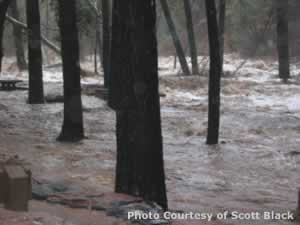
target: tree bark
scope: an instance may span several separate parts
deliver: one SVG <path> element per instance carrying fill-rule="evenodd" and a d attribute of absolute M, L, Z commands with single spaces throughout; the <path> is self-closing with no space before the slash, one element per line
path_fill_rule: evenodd
<path fill-rule="evenodd" d="M 220 87 L 221 69 L 220 48 L 219 33 L 218 29 L 217 12 L 216 7 L 215 0 L 206 0 L 206 9 L 208 28 L 209 43 L 210 61 L 209 84 L 209 101 L 208 120 L 208 124 L 207 139 L 206 143 L 210 145 L 218 143 L 219 135 L 220 111 Z"/>
<path fill-rule="evenodd" d="M 173 21 L 171 15 L 168 4 L 166 0 L 160 0 L 161 5 L 166 21 L 168 25 L 169 31 L 172 37 L 173 41 L 182 70 L 185 75 L 189 75 L 191 74 L 186 60 L 183 48 L 178 35 Z"/>
<path fill-rule="evenodd" d="M 27 69 L 27 65 L 24 52 L 23 40 L 23 36 L 22 29 L 18 26 L 14 24 L 13 25 L 13 30 L 15 49 L 16 51 L 17 65 L 20 71 L 26 70 Z M 20 20 L 20 17 L 17 2 L 16 0 L 12 0 L 9 11 L 12 17 L 17 18 L 15 19 Z"/>
<path fill-rule="evenodd" d="M 184 0 L 184 6 L 186 17 L 187 31 L 189 43 L 191 60 L 192 66 L 192 73 L 195 74 L 199 74 L 198 59 L 197 48 L 195 38 L 193 21 L 190 0 Z"/>
<path fill-rule="evenodd" d="M 0 72 L 2 72 L 2 66 L 3 50 L 3 40 L 4 24 L 6 16 L 6 13 L 8 9 L 9 5 L 10 4 L 12 0 L 0 0 Z"/>
<path fill-rule="evenodd" d="M 44 103 L 43 78 L 42 65 L 41 37 L 40 23 L 39 4 L 39 0 L 27 0 L 26 3 L 27 27 L 28 25 L 28 55 L 29 89 L 29 93 L 28 100 L 29 104 L 39 104 Z"/>
<path fill-rule="evenodd" d="M 279 77 L 285 81 L 287 81 L 290 77 L 290 70 L 289 49 L 289 38 L 288 17 L 288 13 L 289 1 L 287 0 L 285 1 L 279 0 L 276 1 L 277 7 L 277 48 L 278 52 L 279 70 Z"/>
<path fill-rule="evenodd" d="M 103 52 L 103 59 L 104 79 L 104 85 L 107 89 L 108 85 L 108 83 L 110 71 L 109 72 L 110 58 L 110 47 L 111 43 L 110 32 L 111 34 L 110 27 L 110 4 L 109 0 L 102 0 L 102 12 L 103 32 L 103 48 L 102 46 Z"/>
<path fill-rule="evenodd" d="M 220 48 L 221 66 L 221 73 L 223 73 L 224 56 L 224 52 L 225 30 L 226 11 L 226 0 L 219 0 L 219 32 L 220 44 Z"/>
<path fill-rule="evenodd" d="M 61 38 L 61 47 L 63 67 L 64 93 L 64 118 L 61 132 L 58 138 L 59 141 L 78 141 L 84 138 L 83 118 L 82 111 L 81 89 L 80 76 L 79 46 L 78 35 L 78 30 L 76 21 L 76 0 L 59 0 L 59 26 Z"/>
<path fill-rule="evenodd" d="M 109 89 L 109 105 L 116 111 L 117 119 L 116 131 L 117 137 L 117 158 L 116 173 L 115 192 L 124 193 L 142 197 L 146 200 L 154 201 L 167 210 L 167 200 L 165 182 L 161 126 L 159 96 L 158 91 L 158 58 L 156 34 L 156 8 L 154 0 L 134 0 L 130 1 L 118 0 L 114 1 L 112 34 L 111 65 L 111 73 Z"/>

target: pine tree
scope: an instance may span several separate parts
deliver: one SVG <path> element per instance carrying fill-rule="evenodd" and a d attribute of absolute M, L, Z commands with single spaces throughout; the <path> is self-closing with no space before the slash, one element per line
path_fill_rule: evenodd
<path fill-rule="evenodd" d="M 156 5 L 154 0 L 133 0 L 129 1 L 119 0 L 114 0 L 113 17 L 111 54 L 111 76 L 109 88 L 109 105 L 116 110 L 117 122 L 116 130 L 117 136 L 117 159 L 115 192 L 124 193 L 142 197 L 147 200 L 154 201 L 167 210 L 167 200 L 165 182 L 160 111 L 160 107 L 158 89 L 158 58 L 156 34 Z"/>
<path fill-rule="evenodd" d="M 208 119 L 207 144 L 211 145 L 218 143 L 219 135 L 220 111 L 220 89 L 221 69 L 220 46 L 218 26 L 216 5 L 214 0 L 206 0 L 206 9 L 208 28 L 209 43 L 210 61 L 209 84 L 209 102 Z"/>
<path fill-rule="evenodd" d="M 29 104 L 39 104 L 44 103 L 43 79 L 42 64 L 41 38 L 40 21 L 39 4 L 39 0 L 27 0 L 26 3 L 27 27 L 28 25 L 28 59 L 29 81 L 29 93 L 28 100 Z"/>
<path fill-rule="evenodd" d="M 80 71 L 79 50 L 78 31 L 76 21 L 76 0 L 59 0 L 59 24 L 61 39 L 61 47 L 63 67 L 64 93 L 64 119 L 63 123 L 62 130 L 58 138 L 59 141 L 76 141 L 81 140 L 84 136 L 82 105 L 81 94 Z"/>

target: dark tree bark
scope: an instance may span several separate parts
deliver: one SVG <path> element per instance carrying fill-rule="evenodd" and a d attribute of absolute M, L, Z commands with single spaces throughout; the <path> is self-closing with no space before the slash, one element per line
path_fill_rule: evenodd
<path fill-rule="evenodd" d="M 224 55 L 224 51 L 225 29 L 226 11 L 226 0 L 219 0 L 219 32 L 220 44 L 220 48 L 221 66 L 221 73 L 223 73 Z"/>
<path fill-rule="evenodd" d="M 2 70 L 2 66 L 3 50 L 3 43 L 2 45 L 3 40 L 4 24 L 6 16 L 7 11 L 10 3 L 11 3 L 12 0 L 0 0 L 0 73 Z"/>
<path fill-rule="evenodd" d="M 279 70 L 279 77 L 285 81 L 287 81 L 290 77 L 290 70 L 289 49 L 289 38 L 288 17 L 288 13 L 289 1 L 276 0 L 277 8 L 277 48 L 278 52 Z"/>
<path fill-rule="evenodd" d="M 84 136 L 82 105 L 81 94 L 80 71 L 79 49 L 78 32 L 76 14 L 76 0 L 59 0 L 59 24 L 61 39 L 61 46 L 63 69 L 64 91 L 64 119 L 63 123 L 62 130 L 58 138 L 59 141 L 78 141 L 85 137 Z"/>
<path fill-rule="evenodd" d="M 26 70 L 27 69 L 27 65 L 24 52 L 23 39 L 23 37 L 22 28 L 21 28 L 15 24 L 13 24 L 13 30 L 15 49 L 16 51 L 17 65 L 20 71 Z M 9 12 L 11 16 L 17 20 L 20 20 L 19 10 L 18 7 L 17 2 L 16 0 L 12 0 Z"/>
<path fill-rule="evenodd" d="M 221 69 L 220 48 L 219 33 L 218 29 L 217 12 L 216 7 L 215 0 L 206 0 L 206 10 L 208 27 L 209 43 L 210 60 L 209 85 L 209 100 L 208 121 L 207 144 L 211 145 L 218 143 L 219 133 L 220 109 L 220 87 Z"/>
<path fill-rule="evenodd" d="M 199 74 L 198 60 L 197 57 L 198 57 L 197 50 L 197 46 L 196 46 L 194 30 L 193 23 L 192 12 L 191 7 L 190 0 L 184 0 L 184 6 L 186 17 L 187 30 L 189 42 L 190 52 L 191 59 L 192 65 L 192 73 L 195 74 Z"/>
<path fill-rule="evenodd" d="M 160 0 L 161 5 L 166 21 L 168 25 L 169 31 L 172 37 L 173 41 L 182 70 L 185 75 L 189 75 L 191 74 L 186 60 L 183 48 L 178 35 L 173 21 L 171 15 L 168 4 L 166 0 Z"/>
<path fill-rule="evenodd" d="M 116 110 L 117 120 L 116 130 L 117 136 L 117 158 L 115 191 L 141 197 L 147 200 L 154 201 L 167 210 L 167 201 L 164 168 L 161 125 L 159 96 L 158 91 L 158 58 L 156 34 L 156 8 L 154 0 L 133 0 L 129 1 L 119 0 L 115 0 L 113 11 L 111 62 L 111 73 L 109 89 L 109 105 Z"/>
<path fill-rule="evenodd" d="M 103 32 L 103 59 L 104 79 L 104 85 L 107 89 L 108 85 L 109 75 L 110 74 L 109 70 L 110 60 L 110 47 L 111 43 L 110 32 L 111 34 L 110 27 L 110 4 L 109 0 L 102 0 L 102 12 Z"/>
<path fill-rule="evenodd" d="M 43 78 L 42 65 L 41 37 L 40 23 L 39 4 L 39 0 L 27 0 L 26 3 L 27 27 L 28 25 L 28 59 L 29 81 L 29 93 L 28 100 L 29 104 L 39 104 L 44 103 Z"/>

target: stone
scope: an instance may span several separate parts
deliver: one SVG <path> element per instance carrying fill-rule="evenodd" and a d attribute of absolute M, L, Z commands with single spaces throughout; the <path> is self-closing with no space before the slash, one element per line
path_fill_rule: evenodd
<path fill-rule="evenodd" d="M 10 210 L 19 211 L 28 211 L 28 202 L 31 198 L 30 190 L 31 192 L 29 176 L 28 175 L 22 167 L 17 165 L 5 165 L 4 167 L 5 177 L 6 181 L 7 179 L 7 195 L 5 201 L 5 208 Z"/>

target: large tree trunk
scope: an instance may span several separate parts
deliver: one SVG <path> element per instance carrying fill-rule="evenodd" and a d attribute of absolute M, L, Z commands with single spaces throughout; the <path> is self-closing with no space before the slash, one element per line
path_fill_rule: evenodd
<path fill-rule="evenodd" d="M 39 104 L 44 103 L 43 78 L 42 65 L 41 37 L 40 23 L 39 4 L 39 0 L 27 0 L 26 3 L 27 27 L 28 25 L 28 58 L 29 80 L 29 95 L 28 100 L 29 104 Z"/>
<path fill-rule="evenodd" d="M 13 25 L 13 31 L 14 39 L 16 54 L 17 61 L 17 65 L 20 71 L 26 70 L 27 69 L 27 65 L 24 52 L 23 39 L 23 37 L 22 28 L 14 24 Z M 19 10 L 18 9 L 17 0 L 12 0 L 12 4 L 11 2 L 9 13 L 10 11 L 11 16 L 18 20 L 20 20 Z"/>
<path fill-rule="evenodd" d="M 279 0 L 276 1 L 277 7 L 277 48 L 278 52 L 279 70 L 279 77 L 285 81 L 287 81 L 290 77 L 290 72 L 289 51 L 289 38 L 288 17 L 288 13 L 289 1 L 287 0 L 285 1 Z"/>
<path fill-rule="evenodd" d="M 78 30 L 76 22 L 76 0 L 59 0 L 59 24 L 61 39 L 61 47 L 63 67 L 64 93 L 64 119 L 63 123 L 62 130 L 58 138 L 59 141 L 78 141 L 84 138 L 83 118 L 82 111 L 81 88 L 80 78 L 79 47 L 78 34 Z"/>
<path fill-rule="evenodd" d="M 177 53 L 182 70 L 185 75 L 189 75 L 191 74 L 185 57 L 184 51 L 182 46 L 178 35 L 173 21 L 171 15 L 168 4 L 166 0 L 160 0 L 161 6 L 167 23 L 169 28 L 169 31 L 172 37 L 175 48 Z"/>
<path fill-rule="evenodd" d="M 220 48 L 221 66 L 221 73 L 223 73 L 224 56 L 224 52 L 225 30 L 226 11 L 226 0 L 219 0 L 219 32 L 220 44 Z"/>
<path fill-rule="evenodd" d="M 108 83 L 110 71 L 109 72 L 110 58 L 110 47 L 111 43 L 110 32 L 111 34 L 110 27 L 110 1 L 108 0 L 102 0 L 102 12 L 103 32 L 103 59 L 104 79 L 104 85 L 107 89 L 108 85 Z"/>
<path fill-rule="evenodd" d="M 197 50 L 197 46 L 196 46 L 194 30 L 193 23 L 192 12 L 191 7 L 190 0 L 184 0 L 184 6 L 186 17 L 187 30 L 189 42 L 190 52 L 191 59 L 192 65 L 192 73 L 195 74 L 199 74 L 198 60 L 197 57 L 198 57 Z"/>
<path fill-rule="evenodd" d="M 206 10 L 208 27 L 209 43 L 210 60 L 209 85 L 209 100 L 208 121 L 207 144 L 211 145 L 218 143 L 219 133 L 220 109 L 220 86 L 221 70 L 220 47 L 219 35 L 217 17 L 217 12 L 216 7 L 215 0 L 206 0 Z"/>
<path fill-rule="evenodd" d="M 116 0 L 114 2 L 112 34 L 111 65 L 111 73 L 109 89 L 109 105 L 116 110 L 117 120 L 116 132 L 117 134 L 117 159 L 115 191 L 141 197 L 147 200 L 154 201 L 167 210 L 167 198 L 166 193 L 161 129 L 160 108 L 158 89 L 158 59 L 156 35 L 156 10 L 155 1 L 151 0 L 134 0 L 130 1 Z"/>
<path fill-rule="evenodd" d="M 6 16 L 7 11 L 10 3 L 11 3 L 12 0 L 1 0 L 0 3 L 0 72 L 2 72 L 2 66 L 3 50 L 3 43 L 2 45 L 3 40 L 4 24 Z"/>

